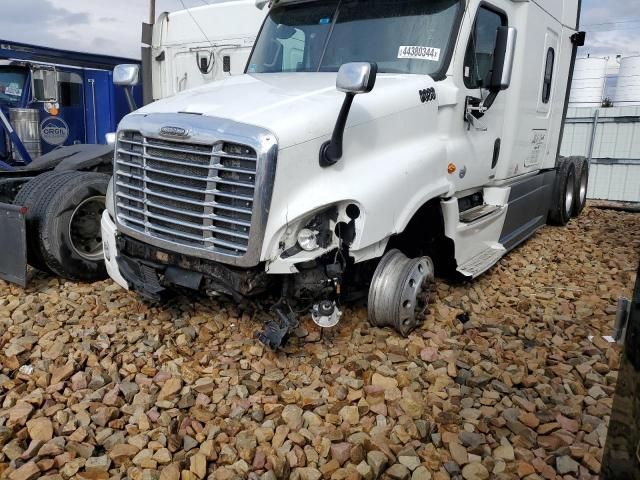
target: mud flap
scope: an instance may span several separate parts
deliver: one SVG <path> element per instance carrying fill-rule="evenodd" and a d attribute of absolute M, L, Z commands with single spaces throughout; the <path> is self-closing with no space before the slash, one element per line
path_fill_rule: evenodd
<path fill-rule="evenodd" d="M 25 222 L 26 209 L 23 207 L 2 203 L 0 203 L 0 279 L 26 287 L 27 281 L 27 253 L 26 230 L 26 220 Z"/>

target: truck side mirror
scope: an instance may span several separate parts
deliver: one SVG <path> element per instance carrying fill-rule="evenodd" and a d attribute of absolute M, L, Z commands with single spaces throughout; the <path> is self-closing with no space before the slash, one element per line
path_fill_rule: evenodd
<path fill-rule="evenodd" d="M 342 92 L 355 95 L 365 93 L 372 91 L 375 85 L 377 74 L 377 64 L 373 63 L 357 62 L 342 65 L 339 70 L 336 82 L 336 89 Z"/>
<path fill-rule="evenodd" d="M 58 100 L 58 82 L 57 71 L 54 69 L 38 69 L 33 71 L 32 75 L 33 89 L 32 87 L 33 95 L 33 100 L 37 102 L 49 102 L 56 103 Z"/>
<path fill-rule="evenodd" d="M 122 64 L 115 67 L 113 73 L 113 81 L 115 85 L 122 86 L 135 86 L 139 84 L 139 76 L 140 70 L 139 65 L 131 64 Z"/>
<path fill-rule="evenodd" d="M 358 94 L 368 93 L 372 91 L 375 85 L 377 76 L 378 68 L 376 63 L 357 62 L 342 65 L 338 73 L 336 85 L 337 90 L 345 93 L 346 95 L 332 135 L 331 140 L 322 145 L 320 152 L 320 167 L 328 167 L 335 164 L 342 158 L 343 150 L 343 137 L 346 124 L 354 98 Z"/>
<path fill-rule="evenodd" d="M 133 91 L 133 87 L 139 84 L 140 80 L 140 66 L 135 64 L 120 64 L 115 67 L 113 73 L 113 84 L 124 87 L 125 94 L 127 102 L 131 111 L 135 111 L 138 108 L 135 102 Z"/>
<path fill-rule="evenodd" d="M 511 80 L 516 43 L 517 35 L 517 30 L 512 27 L 498 27 L 496 46 L 494 52 L 492 72 L 487 88 L 492 92 L 497 92 L 505 90 L 509 88 Z"/>

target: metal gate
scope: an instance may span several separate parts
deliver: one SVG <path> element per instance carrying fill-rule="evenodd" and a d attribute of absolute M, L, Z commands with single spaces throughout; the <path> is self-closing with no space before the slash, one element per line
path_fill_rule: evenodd
<path fill-rule="evenodd" d="M 570 108 L 567 116 L 561 153 L 564 156 L 578 155 L 588 157 L 591 161 L 590 183 L 588 194 L 589 199 L 596 199 L 631 202 L 640 202 L 640 107 L 617 107 L 615 108 Z"/>

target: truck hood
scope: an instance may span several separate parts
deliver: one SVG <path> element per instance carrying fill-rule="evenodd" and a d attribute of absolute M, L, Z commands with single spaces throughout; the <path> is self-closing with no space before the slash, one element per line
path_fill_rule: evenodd
<path fill-rule="evenodd" d="M 275 134 L 278 139 L 280 150 L 317 138 L 330 135 L 334 126 L 345 95 L 335 89 L 337 73 L 285 73 L 280 74 L 255 74 L 238 76 L 183 92 L 173 97 L 159 101 L 138 110 L 135 114 L 172 113 L 190 113 L 231 120 L 264 128 Z M 348 128 L 409 108 L 420 106 L 420 90 L 435 86 L 435 82 L 429 77 L 417 75 L 380 74 L 373 92 L 356 97 L 349 119 Z"/>

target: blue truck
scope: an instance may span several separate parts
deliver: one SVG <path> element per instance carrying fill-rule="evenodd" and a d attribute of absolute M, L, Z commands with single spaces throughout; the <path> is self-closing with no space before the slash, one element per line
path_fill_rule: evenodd
<path fill-rule="evenodd" d="M 120 120 L 141 102 L 141 87 L 122 88 L 113 83 L 113 69 L 120 64 L 139 64 L 136 60 L 61 50 L 0 40 L 0 251 L 0 278 L 20 284 L 26 285 L 27 263 L 69 279 L 81 281 L 92 281 L 106 276 L 102 260 L 102 245 L 100 237 L 100 217 L 103 210 L 107 186 L 112 170 L 113 146 L 107 142 L 108 134 L 115 131 Z"/>

